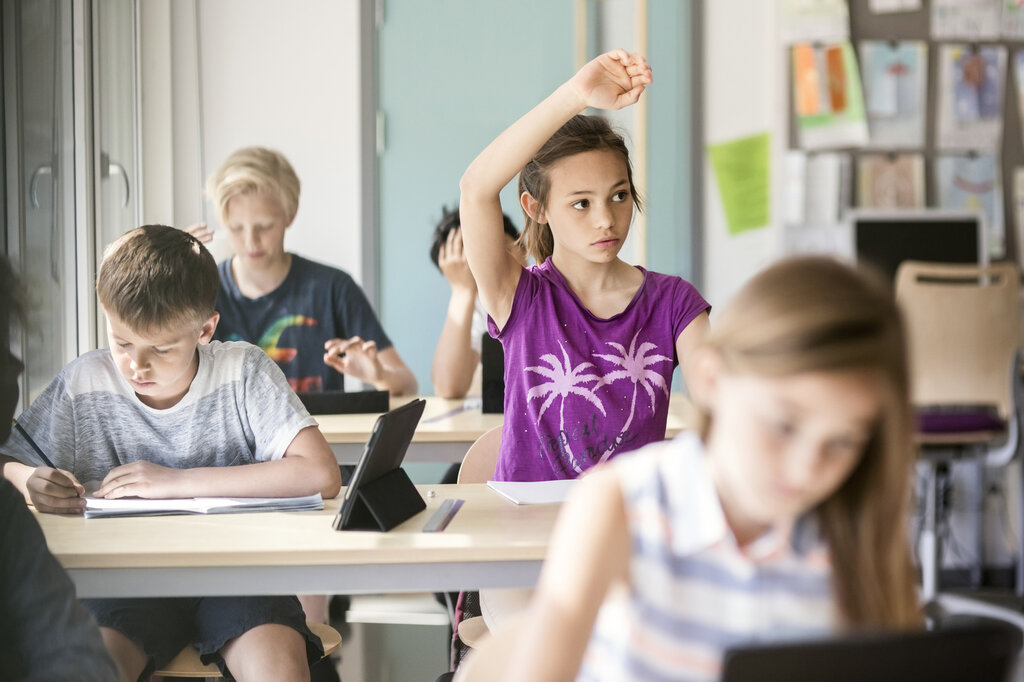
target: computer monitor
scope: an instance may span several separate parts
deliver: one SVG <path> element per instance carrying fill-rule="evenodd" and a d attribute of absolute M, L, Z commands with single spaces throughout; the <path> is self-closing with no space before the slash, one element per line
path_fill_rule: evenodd
<path fill-rule="evenodd" d="M 858 262 L 873 265 L 894 280 L 897 268 L 905 260 L 949 263 L 986 264 L 988 260 L 984 224 L 981 214 L 940 210 L 908 210 L 904 211 L 852 211 L 849 216 L 854 256 Z"/>

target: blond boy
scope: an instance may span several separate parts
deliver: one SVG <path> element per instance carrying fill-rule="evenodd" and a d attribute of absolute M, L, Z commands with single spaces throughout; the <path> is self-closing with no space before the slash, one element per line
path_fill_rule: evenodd
<path fill-rule="evenodd" d="M 106 318 L 109 348 L 88 352 L 66 366 L 18 420 L 58 468 L 48 467 L 22 439 L 11 439 L 3 447 L 3 472 L 41 512 L 81 514 L 86 490 L 98 497 L 293 496 L 318 493 L 331 498 L 340 491 L 340 475 L 330 448 L 276 366 L 255 345 L 211 342 L 219 319 L 214 309 L 219 278 L 213 258 L 194 237 L 170 227 L 146 226 L 127 233 L 107 250 L 98 276 L 97 293 Z M 241 680 L 308 680 L 310 662 L 320 658 L 319 641 L 308 631 L 300 604 L 293 596 L 177 599 L 85 599 L 100 626 L 104 641 L 120 668 L 123 680 L 146 679 L 155 666 L 163 665 L 186 644 L 195 643 L 204 661 L 215 661 L 230 678 Z"/>

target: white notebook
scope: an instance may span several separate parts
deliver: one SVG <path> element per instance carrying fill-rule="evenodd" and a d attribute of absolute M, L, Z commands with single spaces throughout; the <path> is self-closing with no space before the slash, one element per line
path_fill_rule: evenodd
<path fill-rule="evenodd" d="M 572 485 L 576 483 L 576 479 L 565 479 L 552 481 L 528 482 L 489 481 L 486 485 L 516 504 L 551 504 L 564 502 Z"/>
<path fill-rule="evenodd" d="M 144 516 L 194 514 L 240 513 L 272 511 L 309 511 L 323 509 L 323 501 L 320 493 L 308 496 L 276 498 L 236 498 L 212 497 L 161 499 L 124 498 L 118 499 L 86 498 L 87 503 L 85 518 L 95 518 L 121 516 Z"/>

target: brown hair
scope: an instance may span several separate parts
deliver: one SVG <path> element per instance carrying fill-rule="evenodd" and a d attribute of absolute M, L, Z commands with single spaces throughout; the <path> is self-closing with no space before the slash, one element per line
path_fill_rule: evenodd
<path fill-rule="evenodd" d="M 630 194 L 637 211 L 642 211 L 642 201 L 635 187 L 628 150 L 622 137 L 614 131 L 605 118 L 580 114 L 573 117 L 550 137 L 520 172 L 518 180 L 518 195 L 528 192 L 538 203 L 540 207 L 546 207 L 550 188 L 549 171 L 556 162 L 566 157 L 585 152 L 597 150 L 608 150 L 619 153 L 625 162 Z M 524 211 L 524 227 L 518 241 L 519 246 L 538 263 L 545 261 L 553 252 L 554 242 L 549 224 L 539 224 Z"/>
<path fill-rule="evenodd" d="M 106 249 L 97 278 L 97 295 L 104 308 L 114 313 L 134 331 L 144 333 L 184 325 L 200 325 L 214 313 L 219 284 L 218 270 L 213 257 L 199 241 L 184 231 L 161 225 L 147 225 L 126 233 Z"/>
<path fill-rule="evenodd" d="M 832 557 L 834 589 L 844 621 L 853 626 L 896 627 L 918 625 L 920 621 L 907 529 L 911 500 L 911 480 L 914 458 L 906 349 L 902 320 L 889 289 L 881 280 L 824 257 L 801 257 L 782 261 L 753 277 L 715 321 L 705 343 L 719 353 L 730 372 L 775 377 L 818 371 L 864 370 L 877 372 L 884 382 L 882 413 L 861 459 L 846 481 L 815 510 Z M 702 432 L 706 437 L 712 415 L 704 414 Z"/>
<path fill-rule="evenodd" d="M 207 196 L 216 203 L 222 221 L 226 220 L 226 210 L 229 200 L 238 195 L 262 192 L 276 198 L 289 223 L 294 219 L 298 209 L 301 184 L 293 168 L 283 154 L 274 150 L 255 146 L 242 148 L 233 152 L 207 180 L 205 191 Z"/>

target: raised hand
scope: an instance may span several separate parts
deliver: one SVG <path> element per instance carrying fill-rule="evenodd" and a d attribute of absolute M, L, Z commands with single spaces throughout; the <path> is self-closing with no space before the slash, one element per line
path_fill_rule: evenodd
<path fill-rule="evenodd" d="M 453 229 L 449 233 L 438 254 L 438 264 L 442 273 L 453 289 L 462 289 L 472 292 L 474 298 L 476 293 L 476 283 L 468 264 L 463 247 L 461 229 Z"/>
<path fill-rule="evenodd" d="M 609 110 L 617 110 L 636 102 L 648 84 L 653 82 L 652 71 L 645 58 L 638 54 L 631 54 L 619 48 L 597 57 L 582 67 L 569 82 L 578 94 L 586 106 Z"/>
<path fill-rule="evenodd" d="M 199 223 L 190 226 L 184 229 L 184 230 L 204 244 L 210 243 L 213 239 L 214 234 L 212 230 L 208 227 L 206 223 Z"/>
<path fill-rule="evenodd" d="M 356 336 L 349 339 L 343 339 L 337 338 L 329 340 L 325 343 L 324 362 L 337 371 L 344 374 L 376 386 L 382 381 L 386 370 L 378 358 L 377 346 L 375 341 L 365 341 Z"/>
<path fill-rule="evenodd" d="M 166 467 L 151 462 L 140 460 L 116 467 L 109 472 L 94 496 L 110 499 L 126 497 L 137 497 L 153 499 L 162 499 L 188 496 L 180 488 L 183 470 Z"/>
<path fill-rule="evenodd" d="M 84 511 L 86 504 L 83 498 L 84 492 L 84 486 L 68 471 L 46 467 L 36 467 L 27 480 L 26 487 L 33 505 L 41 512 L 65 514 L 78 514 Z"/>

